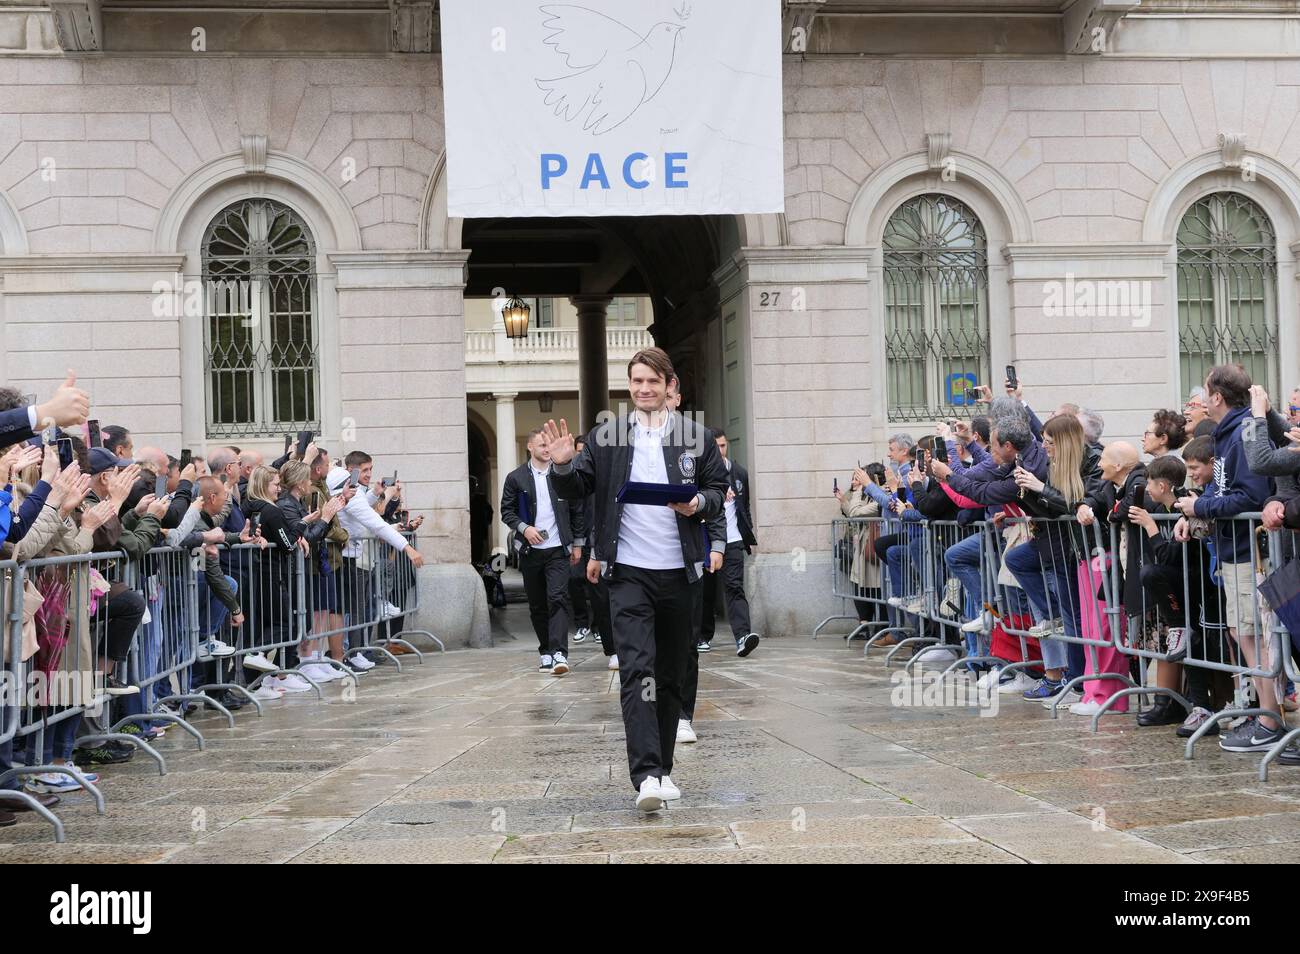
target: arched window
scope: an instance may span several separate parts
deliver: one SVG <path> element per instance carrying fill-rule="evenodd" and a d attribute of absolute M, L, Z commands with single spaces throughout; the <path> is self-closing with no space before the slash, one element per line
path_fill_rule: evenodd
<path fill-rule="evenodd" d="M 1182 216 L 1177 235 L 1178 291 L 1178 328 L 1181 394 L 1202 383 L 1212 365 L 1240 362 L 1256 383 L 1264 384 L 1275 396 L 1278 392 L 1277 253 L 1275 231 L 1267 215 L 1255 202 L 1238 193 L 1220 192 L 1201 198 Z"/>
<path fill-rule="evenodd" d="M 210 438 L 267 436 L 300 430 L 320 430 L 315 272 L 315 243 L 303 220 L 286 205 L 267 199 L 248 199 L 227 207 L 216 216 L 203 236 L 202 265 L 205 294 L 205 374 L 207 393 L 207 433 Z"/>
<path fill-rule="evenodd" d="M 944 194 L 924 194 L 906 202 L 888 219 L 883 238 L 883 263 L 888 417 L 893 421 L 932 420 L 948 416 L 968 404 L 964 389 L 989 382 L 989 336 L 987 246 L 985 232 L 975 213 L 962 202 Z"/>

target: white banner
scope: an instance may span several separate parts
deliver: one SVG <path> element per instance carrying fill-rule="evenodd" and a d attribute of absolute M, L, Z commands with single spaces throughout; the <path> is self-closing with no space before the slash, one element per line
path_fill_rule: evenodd
<path fill-rule="evenodd" d="M 584 5 L 533 0 L 441 0 L 441 35 L 450 215 L 466 217 L 734 214 L 784 211 L 780 0 L 602 0 Z"/>

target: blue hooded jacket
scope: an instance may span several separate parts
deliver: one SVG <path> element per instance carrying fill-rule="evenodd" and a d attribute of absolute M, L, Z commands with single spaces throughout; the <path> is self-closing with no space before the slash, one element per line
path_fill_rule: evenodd
<path fill-rule="evenodd" d="M 1216 550 L 1221 563 L 1249 563 L 1252 559 L 1252 545 L 1251 536 L 1245 523 L 1235 524 L 1229 519 L 1241 514 L 1259 512 L 1273 491 L 1270 478 L 1252 473 L 1249 468 L 1241 433 L 1242 423 L 1250 418 L 1250 407 L 1241 407 L 1233 410 L 1218 423 L 1213 436 L 1215 452 L 1214 478 L 1194 505 L 1195 516 L 1216 520 L 1215 531 Z"/>

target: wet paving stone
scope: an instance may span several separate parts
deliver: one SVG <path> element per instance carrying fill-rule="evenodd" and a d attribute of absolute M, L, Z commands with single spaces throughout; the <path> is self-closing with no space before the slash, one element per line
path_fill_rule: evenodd
<path fill-rule="evenodd" d="M 974 709 L 891 706 L 892 668 L 837 639 L 770 639 L 748 660 L 720 651 L 702 659 L 695 744 L 677 746 L 673 775 L 684 797 L 649 817 L 634 810 L 616 678 L 597 646 L 574 645 L 569 675 L 539 675 L 525 608 L 512 605 L 499 620 L 519 638 L 494 649 L 433 654 L 400 674 L 385 665 L 363 679 L 351 704 L 332 686 L 324 704 L 305 694 L 266 707 L 265 717 L 241 710 L 234 731 L 210 714 L 199 720 L 207 748 L 174 729 L 159 744 L 170 769 L 163 777 L 146 758 L 100 769 L 109 814 L 99 817 L 85 794 L 66 796 L 59 808 L 69 843 L 54 846 L 49 827 L 29 819 L 0 832 L 0 862 L 281 863 L 829 863 L 1290 862 L 1300 844 L 1300 773 L 1276 766 L 1269 782 L 1258 782 L 1256 758 L 1229 755 L 1206 743 L 1189 762 L 1170 730 L 1137 730 L 1131 716 L 1106 720 L 1094 735 L 1087 720 L 1065 714 L 1054 720 L 1040 705 L 1004 698 L 996 716 L 982 719 Z"/>

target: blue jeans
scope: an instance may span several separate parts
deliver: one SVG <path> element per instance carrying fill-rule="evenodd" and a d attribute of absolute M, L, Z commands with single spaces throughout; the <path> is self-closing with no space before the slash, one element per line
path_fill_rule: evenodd
<path fill-rule="evenodd" d="M 1066 636 L 1077 637 L 1081 634 L 1079 600 L 1075 563 L 1072 558 L 1064 558 L 1059 554 L 1040 551 L 1034 543 L 1015 546 L 1003 558 L 1029 599 L 1037 621 L 1060 617 Z M 1048 639 L 1040 641 L 1045 668 L 1065 669 L 1068 679 L 1083 675 L 1084 656 L 1082 646 Z"/>
<path fill-rule="evenodd" d="M 200 574 L 198 578 L 198 599 L 200 608 L 207 604 L 207 615 L 200 618 L 200 634 L 206 637 L 215 638 L 225 622 L 229 612 L 225 605 L 209 587 L 205 576 Z M 225 581 L 237 595 L 238 583 L 232 576 L 224 576 Z"/>
<path fill-rule="evenodd" d="M 31 766 L 39 764 L 52 764 L 56 759 L 60 762 L 71 761 L 77 737 L 77 732 L 82 722 L 82 715 L 79 713 L 47 726 L 43 734 L 43 751 L 39 754 L 35 752 L 35 734 L 29 735 L 26 740 L 26 765 Z"/>
<path fill-rule="evenodd" d="M 983 544 L 982 534 L 976 533 L 947 548 L 944 553 L 944 560 L 950 572 L 959 579 L 968 597 L 966 609 L 969 614 L 967 620 L 974 619 L 981 610 L 985 599 L 981 569 L 981 548 Z"/>

